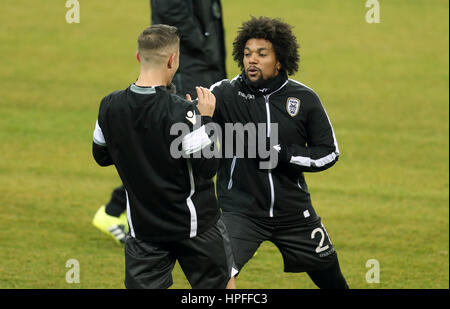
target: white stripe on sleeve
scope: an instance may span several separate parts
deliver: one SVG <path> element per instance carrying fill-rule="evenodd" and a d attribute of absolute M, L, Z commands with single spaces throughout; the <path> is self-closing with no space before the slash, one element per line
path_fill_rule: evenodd
<path fill-rule="evenodd" d="M 311 167 L 311 166 L 316 167 L 321 167 L 334 161 L 336 158 L 338 154 L 337 152 L 334 152 L 324 157 L 314 160 L 308 157 L 298 156 L 292 156 L 290 160 L 290 164 L 291 163 L 302 166 Z"/>
<path fill-rule="evenodd" d="M 204 124 L 203 126 L 202 126 L 198 129 L 186 135 L 182 140 L 182 148 L 183 154 L 188 155 L 196 152 L 211 144 L 211 140 L 210 139 L 206 133 Z"/>
<path fill-rule="evenodd" d="M 190 214 L 190 238 L 197 236 L 197 215 L 195 205 L 193 204 L 192 197 L 194 195 L 195 191 L 195 185 L 192 168 L 191 162 L 188 160 L 187 161 L 190 183 L 191 188 L 190 193 L 186 200 L 186 204 L 187 204 Z"/>
<path fill-rule="evenodd" d="M 102 146 L 106 146 L 106 142 L 102 131 L 98 123 L 98 119 L 96 122 L 95 129 L 93 135 L 93 142 L 98 145 Z"/>

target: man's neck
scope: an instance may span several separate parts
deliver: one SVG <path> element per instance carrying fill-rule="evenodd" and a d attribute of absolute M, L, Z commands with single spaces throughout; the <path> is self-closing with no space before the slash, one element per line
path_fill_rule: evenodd
<path fill-rule="evenodd" d="M 251 83 L 244 71 L 241 75 L 241 77 L 244 82 L 247 86 L 254 94 L 259 95 L 265 95 L 271 93 L 276 90 L 283 85 L 283 84 L 288 78 L 287 74 L 285 72 L 281 72 L 274 77 L 271 78 L 267 80 L 260 81 L 257 83 Z"/>
<path fill-rule="evenodd" d="M 170 82 L 165 78 L 165 74 L 161 72 L 149 71 L 141 71 L 139 76 L 136 82 L 135 83 L 136 86 L 147 87 L 167 86 Z"/>

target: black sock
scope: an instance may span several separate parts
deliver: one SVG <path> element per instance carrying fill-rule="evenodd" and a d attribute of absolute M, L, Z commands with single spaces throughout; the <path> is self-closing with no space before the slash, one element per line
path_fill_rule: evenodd
<path fill-rule="evenodd" d="M 105 211 L 108 215 L 116 217 L 120 217 L 120 216 L 123 212 L 123 208 L 119 205 L 112 203 L 110 203 L 105 206 Z"/>
<path fill-rule="evenodd" d="M 347 289 L 349 288 L 344 277 L 341 272 L 338 260 L 336 257 L 336 261 L 330 266 L 326 269 L 308 272 L 308 274 L 314 283 L 321 289 Z"/>
<path fill-rule="evenodd" d="M 126 198 L 125 187 L 121 186 L 113 190 L 110 201 L 108 203 L 105 208 L 105 212 L 109 215 L 116 217 L 120 217 L 121 214 L 125 211 L 126 211 Z"/>

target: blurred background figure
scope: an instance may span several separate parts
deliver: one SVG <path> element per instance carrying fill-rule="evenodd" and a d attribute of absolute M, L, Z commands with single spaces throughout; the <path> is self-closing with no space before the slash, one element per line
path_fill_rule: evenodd
<path fill-rule="evenodd" d="M 222 16 L 222 8 L 220 0 L 150 0 L 151 18 L 151 24 L 165 24 L 177 27 L 180 34 L 180 63 L 179 68 L 172 81 L 173 85 L 170 90 L 183 97 L 189 93 L 193 100 L 197 97 L 195 87 L 200 86 L 208 88 L 216 82 L 227 78 L 225 63 L 226 54 L 225 39 Z M 95 227 L 112 237 L 119 244 L 124 244 L 128 226 L 126 211 L 126 195 L 124 186 L 119 186 L 113 190 L 109 202 L 98 209 L 92 222 Z"/>
<path fill-rule="evenodd" d="M 181 35 L 180 50 L 180 67 L 173 80 L 177 93 L 183 96 L 188 92 L 193 99 L 196 97 L 195 86 L 209 87 L 216 82 L 226 78 L 225 58 L 226 56 L 224 31 L 222 17 L 222 8 L 219 0 L 151 0 L 151 20 L 152 24 L 165 24 L 177 27 Z"/>

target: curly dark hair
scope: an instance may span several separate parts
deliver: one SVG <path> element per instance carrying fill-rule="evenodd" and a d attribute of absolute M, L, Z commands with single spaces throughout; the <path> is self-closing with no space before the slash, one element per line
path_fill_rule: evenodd
<path fill-rule="evenodd" d="M 243 60 L 245 46 L 248 40 L 253 38 L 258 39 L 264 39 L 269 41 L 272 43 L 277 59 L 288 75 L 291 75 L 298 71 L 300 56 L 298 52 L 299 45 L 295 36 L 292 32 L 292 28 L 293 27 L 277 18 L 262 17 L 256 18 L 252 16 L 251 19 L 243 23 L 239 29 L 238 34 L 233 43 L 233 58 L 238 64 L 241 69 L 244 69 Z"/>

